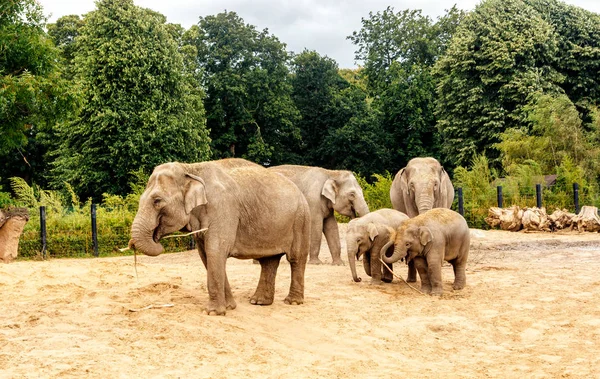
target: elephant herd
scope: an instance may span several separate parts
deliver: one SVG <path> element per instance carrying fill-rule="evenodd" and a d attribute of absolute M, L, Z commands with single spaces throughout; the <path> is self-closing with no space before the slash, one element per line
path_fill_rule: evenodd
<path fill-rule="evenodd" d="M 324 233 L 334 265 L 342 265 L 340 237 L 334 211 L 351 218 L 347 234 L 347 251 L 350 268 L 355 281 L 361 281 L 357 274 L 355 260 L 363 257 L 364 271 L 376 282 L 391 282 L 392 274 L 381 265 L 380 258 L 389 265 L 405 259 L 409 267 L 408 280 L 414 282 L 418 271 L 423 291 L 436 295 L 442 295 L 441 267 L 444 259 L 453 265 L 455 277 L 454 289 L 462 289 L 465 284 L 465 269 L 469 247 L 469 229 L 463 217 L 449 208 L 453 200 L 454 190 L 448 176 L 438 161 L 432 158 L 415 158 L 396 174 L 389 194 L 394 208 L 370 212 L 358 182 L 351 172 L 306 166 L 286 165 L 267 168 L 238 157 L 192 164 L 174 163 L 161 164 L 155 168 L 140 199 L 138 211 L 132 225 L 130 247 L 150 256 L 162 254 L 161 238 L 177 231 L 196 231 L 194 238 L 202 261 L 207 271 L 208 303 L 204 310 L 210 315 L 223 315 L 237 306 L 225 271 L 227 257 L 258 260 L 262 268 L 257 288 L 250 298 L 251 304 L 270 305 L 274 299 L 276 274 L 281 258 L 284 254 L 291 265 L 291 284 L 285 303 L 302 305 L 304 298 L 304 278 L 306 263 L 319 264 L 319 250 Z"/>

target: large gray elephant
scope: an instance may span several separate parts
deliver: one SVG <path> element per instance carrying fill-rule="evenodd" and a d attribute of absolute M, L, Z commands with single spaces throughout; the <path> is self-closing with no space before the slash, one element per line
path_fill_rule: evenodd
<path fill-rule="evenodd" d="M 390 189 L 390 196 L 393 208 L 406 214 L 411 218 L 434 208 L 450 208 L 454 198 L 454 188 L 448 175 L 440 164 L 436 159 L 428 157 L 429 158 L 415 158 L 410 160 L 407 165 L 396 174 Z"/>
<path fill-rule="evenodd" d="M 289 293 L 284 302 L 290 304 L 302 304 L 304 297 L 304 275 L 310 241 L 310 215 L 306 199 L 294 184 L 286 178 L 250 162 L 217 161 L 192 164 L 168 163 L 156 167 L 149 179 L 146 189 L 140 198 L 139 209 L 132 225 L 131 247 L 151 256 L 159 255 L 163 250 L 159 239 L 176 231 L 206 230 L 194 235 L 202 261 L 207 269 L 207 282 L 209 301 L 205 310 L 210 315 L 224 315 L 227 309 L 234 309 L 236 305 L 225 270 L 227 258 L 258 259 L 261 265 L 261 275 L 256 291 L 250 299 L 251 304 L 268 305 L 273 302 L 276 272 L 282 256 L 286 256 L 291 265 L 291 284 Z"/>
<path fill-rule="evenodd" d="M 383 246 L 390 241 L 395 234 L 395 230 L 409 217 L 403 213 L 392 209 L 387 209 L 383 208 L 372 212 L 362 217 L 351 220 L 348 224 L 346 236 L 346 245 L 349 264 L 353 278 L 355 282 L 360 282 L 361 278 L 357 276 L 355 260 L 359 260 L 363 255 L 363 266 L 365 271 L 371 278 L 371 282 L 376 284 L 382 281 L 390 283 L 393 279 L 393 275 L 383 267 L 380 261 L 380 252 Z M 389 265 L 391 269 L 393 265 Z"/>
<path fill-rule="evenodd" d="M 390 197 L 393 208 L 408 215 L 411 218 L 423 213 L 434 208 L 450 208 L 454 198 L 454 188 L 448 175 L 438 161 L 430 157 L 425 158 L 414 158 L 409 161 L 407 166 L 398 171 L 393 180 L 390 191 Z M 408 266 L 408 271 L 407 282 L 416 282 L 416 271 L 411 261 Z"/>
<path fill-rule="evenodd" d="M 363 196 L 362 190 L 352 172 L 341 170 L 329 170 L 318 167 L 291 165 L 269 167 L 269 169 L 285 176 L 295 183 L 306 198 L 309 206 L 311 215 L 309 264 L 322 264 L 318 257 L 321 244 L 322 234 L 324 234 L 331 253 L 333 265 L 343 265 L 341 258 L 341 247 L 338 226 L 334 214 L 334 210 L 343 215 L 352 218 L 369 213 L 369 209 Z"/>
<path fill-rule="evenodd" d="M 455 278 L 453 287 L 456 291 L 464 288 L 466 281 L 466 268 L 470 244 L 470 230 L 464 218 L 457 212 L 444 208 L 436 208 L 403 222 L 396 232 L 395 239 L 390 241 L 383 246 L 380 252 L 383 261 L 389 264 L 394 263 L 405 257 L 408 262 L 413 262 L 419 273 L 421 280 L 421 291 L 441 296 L 443 292 L 441 268 L 444 260 L 448 261 L 453 267 Z M 389 250 L 393 244 L 394 248 L 392 255 Z"/>

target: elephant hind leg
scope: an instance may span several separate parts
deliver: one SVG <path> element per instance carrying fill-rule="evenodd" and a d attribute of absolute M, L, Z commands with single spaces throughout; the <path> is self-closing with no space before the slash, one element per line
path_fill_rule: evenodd
<path fill-rule="evenodd" d="M 466 259 L 456 259 L 449 261 L 453 268 L 455 279 L 453 285 L 453 290 L 460 290 L 464 288 L 466 284 Z"/>
<path fill-rule="evenodd" d="M 273 256 L 265 257 L 258 260 L 261 265 L 261 274 L 257 288 L 254 294 L 250 299 L 250 303 L 256 305 L 268 305 L 273 304 L 275 288 L 275 278 L 282 254 Z"/>
<path fill-rule="evenodd" d="M 294 225 L 293 236 L 293 241 L 288 255 L 287 256 L 291 266 L 291 278 L 290 289 L 288 295 L 283 302 L 290 304 L 296 305 L 303 304 L 304 300 L 304 282 L 305 270 L 309 253 L 309 249 L 312 249 L 310 236 L 311 230 L 311 224 L 308 212 L 301 212 Z M 319 230 L 319 235 L 322 233 Z"/>

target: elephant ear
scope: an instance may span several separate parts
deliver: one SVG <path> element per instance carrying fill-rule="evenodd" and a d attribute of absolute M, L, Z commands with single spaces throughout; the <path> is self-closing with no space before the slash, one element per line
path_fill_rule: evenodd
<path fill-rule="evenodd" d="M 195 207 L 207 204 L 206 191 L 205 184 L 203 179 L 197 176 L 190 174 L 186 174 L 187 178 L 193 179 L 189 181 L 188 187 L 186 191 L 184 199 L 185 209 L 186 214 L 189 214 Z"/>
<path fill-rule="evenodd" d="M 430 229 L 426 227 L 420 227 L 419 229 L 420 237 L 420 241 L 421 245 L 426 246 L 429 242 L 433 241 L 433 237 L 432 233 Z"/>
<path fill-rule="evenodd" d="M 401 188 L 405 190 L 405 194 L 408 196 L 410 194 L 409 187 L 407 179 L 407 175 L 405 174 L 406 168 L 402 168 L 399 172 L 398 174 L 400 178 Z"/>
<path fill-rule="evenodd" d="M 373 241 L 379 234 L 379 232 L 376 225 L 374 223 L 370 223 L 367 225 L 367 229 L 369 236 L 370 240 Z"/>
<path fill-rule="evenodd" d="M 321 194 L 326 198 L 328 199 L 334 204 L 336 203 L 337 189 L 338 191 L 337 186 L 334 180 L 333 179 L 330 179 L 326 180 L 323 186 Z"/>
<path fill-rule="evenodd" d="M 450 208 L 452 204 L 454 197 L 454 188 L 448 175 L 442 166 L 440 176 L 440 203 L 438 207 Z"/>

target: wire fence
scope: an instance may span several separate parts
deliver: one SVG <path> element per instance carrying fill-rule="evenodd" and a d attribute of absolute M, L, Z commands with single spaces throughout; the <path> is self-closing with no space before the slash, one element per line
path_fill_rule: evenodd
<path fill-rule="evenodd" d="M 89 206 L 76 209 L 56 209 L 43 207 L 29 210 L 30 218 L 20 239 L 19 248 L 19 257 L 44 259 L 50 257 L 93 257 L 115 255 L 130 255 L 131 251 L 121 252 L 117 249 L 126 247 L 130 239 L 131 224 L 136 212 L 125 209 L 96 208 L 95 203 Z M 554 191 L 553 186 L 498 186 L 479 189 L 465 188 L 457 188 L 452 208 L 464 216 L 471 228 L 487 228 L 485 221 L 490 207 L 508 207 L 515 205 L 522 207 L 546 207 L 548 214 L 557 209 L 566 209 L 571 212 L 579 213 L 579 204 L 594 205 L 599 200 L 579 193 L 579 186 L 575 182 L 572 192 Z M 166 252 L 186 251 L 195 247 L 192 235 L 179 238 L 161 240 Z"/>
<path fill-rule="evenodd" d="M 481 228 L 488 228 L 485 220 L 491 207 L 507 208 L 515 205 L 523 208 L 544 207 L 549 214 L 558 209 L 565 210 L 578 214 L 580 210 L 580 204 L 597 205 L 598 199 L 580 192 L 578 183 L 574 183 L 571 192 L 555 190 L 555 185 L 548 185 L 544 186 L 540 184 L 525 186 L 514 185 L 510 186 L 500 186 L 479 189 L 457 188 L 452 208 L 464 216 L 470 227 Z"/>
<path fill-rule="evenodd" d="M 59 210 L 43 207 L 29 210 L 30 219 L 23 232 L 20 239 L 18 256 L 27 259 L 94 257 L 121 255 L 131 255 L 131 251 L 121 252 L 117 249 L 126 247 L 131 237 L 130 233 L 133 216 L 130 212 L 107 212 L 103 210 L 97 214 L 93 203 L 89 212 L 79 212 L 71 210 Z M 186 251 L 194 247 L 193 237 L 187 235 L 186 237 L 161 240 L 166 252 Z"/>

